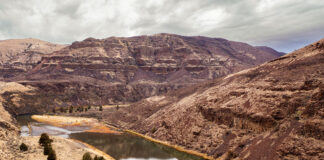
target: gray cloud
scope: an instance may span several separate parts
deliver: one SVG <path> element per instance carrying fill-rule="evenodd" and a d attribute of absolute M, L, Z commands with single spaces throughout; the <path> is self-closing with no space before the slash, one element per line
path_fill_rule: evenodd
<path fill-rule="evenodd" d="M 320 0 L 205 0 L 179 0 L 175 1 L 169 0 L 96 0 L 89 1 L 73 0 L 49 0 L 45 1 L 41 0 L 30 0 L 26 1 L 10 0 L 1 0 L 0 7 L 0 39 L 21 38 L 31 37 L 58 43 L 70 43 L 77 40 L 82 40 L 88 37 L 103 38 L 114 36 L 131 36 L 147 34 L 166 33 L 172 33 L 191 36 L 199 35 L 213 37 L 221 37 L 226 39 L 246 42 L 255 45 L 266 45 L 285 52 L 293 50 L 324 37 L 324 1 Z"/>

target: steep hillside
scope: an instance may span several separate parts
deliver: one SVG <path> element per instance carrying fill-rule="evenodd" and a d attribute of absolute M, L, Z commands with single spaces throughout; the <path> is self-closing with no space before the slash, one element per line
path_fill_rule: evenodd
<path fill-rule="evenodd" d="M 5 78 L 12 77 L 25 72 L 29 70 L 35 66 L 40 62 L 42 56 L 58 50 L 66 46 L 63 45 L 54 44 L 36 39 L 19 39 L 1 40 L 0 43 L 0 79 L 4 77 Z"/>
<path fill-rule="evenodd" d="M 8 83 L 0 81 L 0 160 L 42 160 L 47 159 L 47 156 L 43 154 L 44 150 L 42 146 L 40 146 L 38 142 L 40 137 L 38 136 L 33 136 L 21 137 L 19 133 L 20 127 L 17 123 L 15 119 L 12 115 L 7 112 L 7 109 L 12 110 L 14 109 L 10 108 L 7 107 L 9 106 L 5 104 L 12 103 L 17 107 L 16 110 L 20 110 L 20 106 L 25 105 L 19 102 L 23 98 L 19 95 L 33 95 L 35 88 L 29 87 L 31 86 L 26 86 L 13 82 Z M 96 151 L 72 140 L 59 137 L 50 136 L 53 141 L 53 147 L 57 154 L 57 158 L 61 160 L 64 159 L 74 160 L 78 160 L 82 159 L 83 154 L 87 152 L 94 154 L 99 154 Z M 28 146 L 28 150 L 24 152 L 20 151 L 19 147 L 23 142 Z M 10 97 L 10 101 L 9 103 L 6 97 L 9 95 Z"/>
<path fill-rule="evenodd" d="M 99 104 L 116 103 L 125 103 L 134 102 L 147 97 L 167 92 L 174 89 L 180 88 L 233 73 L 276 58 L 281 54 L 273 50 L 270 52 L 239 42 L 235 42 L 217 38 L 197 37 L 187 37 L 169 34 L 159 34 L 150 36 L 141 36 L 125 38 L 112 37 L 105 39 L 99 39 L 89 38 L 80 42 L 75 42 L 69 46 L 53 53 L 42 57 L 40 64 L 35 67 L 29 72 L 6 80 L 34 86 L 42 90 L 51 91 L 57 97 L 69 97 L 68 100 L 75 104 L 80 104 L 95 103 Z M 64 99 L 57 100 L 62 104 L 67 103 Z"/>
<path fill-rule="evenodd" d="M 106 122 L 112 124 L 131 129 L 155 138 L 184 146 L 189 149 L 193 149 L 217 157 L 229 158 L 238 157 L 242 159 L 324 159 L 324 39 L 319 41 L 294 52 L 254 68 L 245 70 L 207 83 L 186 88 L 161 96 L 150 97 L 124 109 L 107 111 L 103 116 Z"/>

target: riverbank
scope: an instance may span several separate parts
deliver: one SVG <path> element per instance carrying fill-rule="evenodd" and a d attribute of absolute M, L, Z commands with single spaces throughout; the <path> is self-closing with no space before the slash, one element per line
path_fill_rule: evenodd
<path fill-rule="evenodd" d="M 70 126 L 88 126 L 92 128 L 90 130 L 86 130 L 86 132 L 103 133 L 113 133 L 110 130 L 109 128 L 105 126 L 96 119 L 92 118 L 75 117 L 63 116 L 59 116 L 39 115 L 33 115 L 32 118 L 33 119 L 39 122 L 46 123 L 55 126 L 63 127 Z M 128 130 L 123 130 L 127 133 L 134 134 L 132 135 L 138 136 L 152 142 L 167 146 L 181 152 L 200 157 L 207 160 L 213 160 L 214 158 L 202 153 L 196 152 L 198 151 L 189 150 L 177 145 L 173 145 L 167 142 L 161 141 L 145 135 L 143 135 L 134 131 Z M 98 151 L 102 152 L 94 147 L 92 147 L 87 144 L 84 144 L 87 146 L 97 151 Z M 105 131 L 108 128 L 109 130 Z"/>
<path fill-rule="evenodd" d="M 81 160 L 84 153 L 89 152 L 92 156 L 99 155 L 97 156 L 102 156 L 107 160 L 114 160 L 113 158 L 95 150 L 95 149 L 76 141 L 59 137 L 54 136 L 50 136 L 50 137 L 53 141 L 52 146 L 53 148 L 56 152 L 57 160 Z M 21 143 L 25 143 L 28 147 L 28 151 L 24 152 L 19 151 L 19 146 L 13 151 L 17 153 L 15 159 L 19 159 L 38 160 L 43 160 L 47 158 L 47 156 L 43 155 L 43 147 L 42 147 L 38 144 L 39 136 L 31 136 L 29 137 L 21 137 L 20 142 Z"/>
<path fill-rule="evenodd" d="M 8 113 L 5 111 L 0 103 L 0 110 L 4 111 L 0 113 L 0 160 L 43 160 L 47 159 L 47 156 L 43 155 L 43 148 L 38 143 L 40 136 L 29 136 L 23 137 L 19 135 L 19 128 L 13 122 L 13 120 L 10 115 L 7 117 L 4 115 Z M 52 147 L 56 152 L 57 160 L 81 160 L 84 153 L 89 152 L 93 156 L 97 155 L 102 156 L 107 160 L 113 160 L 113 158 L 106 154 L 97 150 L 89 145 L 69 139 L 54 136 L 50 136 L 51 139 L 53 139 Z M 20 151 L 19 147 L 23 142 L 28 146 L 28 150 L 24 152 Z"/>
<path fill-rule="evenodd" d="M 85 130 L 85 132 L 102 133 L 110 133 L 119 134 L 120 132 L 111 129 L 104 124 L 100 123 L 97 119 L 91 118 L 74 117 L 64 116 L 59 116 L 41 115 L 35 115 L 31 116 L 31 118 L 39 122 L 46 123 L 54 126 L 61 127 L 69 127 L 78 126 L 89 127 L 89 129 Z"/>

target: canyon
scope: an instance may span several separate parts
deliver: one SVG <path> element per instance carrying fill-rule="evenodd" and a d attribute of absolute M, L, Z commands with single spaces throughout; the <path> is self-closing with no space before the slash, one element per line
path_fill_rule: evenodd
<path fill-rule="evenodd" d="M 43 101 L 34 105 L 39 106 L 33 108 L 45 108 L 40 104 L 52 107 L 56 106 L 83 105 L 118 104 L 135 102 L 148 97 L 168 92 L 175 89 L 181 88 L 230 74 L 276 58 L 284 54 L 267 47 L 254 47 L 245 43 L 230 41 L 221 38 L 195 37 L 191 37 L 169 34 L 155 34 L 157 35 L 130 37 L 126 38 L 120 37 L 112 37 L 104 39 L 100 39 L 88 38 L 80 42 L 75 42 L 68 46 L 51 47 L 53 52 L 49 54 L 45 53 L 35 59 L 40 61 L 33 61 L 33 67 L 17 75 L 7 75 L 2 77 L 2 81 L 15 82 L 37 88 L 38 101 Z M 24 94 L 25 100 L 24 104 L 29 104 L 28 99 L 34 99 Z M 32 57 L 27 57 L 23 63 L 27 64 Z M 16 72 L 9 70 L 10 74 Z M 62 49 L 58 50 L 55 49 L 62 47 Z"/>
<path fill-rule="evenodd" d="M 80 42 L 75 42 L 68 46 L 60 45 L 51 48 L 51 53 L 45 51 L 41 54 L 37 54 L 35 61 L 28 58 L 19 59 L 20 63 L 16 63 L 17 58 L 9 58 L 2 62 L 1 82 L 1 109 L 1 143 L 5 144 L 10 139 L 18 138 L 18 132 L 17 125 L 13 116 L 24 114 L 45 113 L 56 107 L 112 105 L 131 104 L 121 108 L 112 107 L 106 108 L 101 112 L 73 113 L 65 115 L 88 117 L 94 117 L 105 123 L 122 129 L 131 130 L 146 136 L 165 142 L 203 153 L 214 158 L 229 159 L 323 159 L 324 111 L 324 39 L 286 55 L 266 47 L 254 47 L 245 43 L 229 41 L 221 38 L 195 37 L 190 37 L 168 34 L 159 34 L 150 36 L 141 36 L 125 38 L 119 37 L 112 37 L 104 39 L 89 38 Z M 19 51 L 22 55 L 26 55 L 24 49 Z M 7 149 L 9 154 L 14 151 Z"/>
<path fill-rule="evenodd" d="M 165 94 L 148 98 L 118 110 L 110 110 L 101 115 L 106 124 L 114 124 L 121 128 L 126 128 L 154 138 L 183 146 L 190 149 L 199 151 L 215 158 L 230 159 L 234 158 L 251 160 L 258 159 L 324 159 L 324 120 L 324 39 L 323 39 L 308 46 L 256 67 L 193 86 L 181 89 Z"/>

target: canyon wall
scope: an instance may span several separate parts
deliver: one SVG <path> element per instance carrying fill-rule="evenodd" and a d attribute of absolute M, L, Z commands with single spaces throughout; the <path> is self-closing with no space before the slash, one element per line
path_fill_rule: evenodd
<path fill-rule="evenodd" d="M 214 157 L 249 159 L 324 159 L 324 153 L 324 69 L 324 39 L 306 47 L 256 67 L 236 73 L 214 80 L 190 87 L 179 89 L 164 95 L 151 97 L 138 102 L 128 107 L 107 112 L 103 116 L 105 123 L 118 125 L 120 127 L 130 129 L 155 138 L 205 153 Z"/>
<path fill-rule="evenodd" d="M 150 36 L 141 36 L 125 38 L 119 37 L 112 37 L 104 39 L 99 39 L 89 38 L 80 42 L 75 42 L 68 46 L 62 49 L 49 54 L 43 55 L 37 65 L 26 72 L 13 77 L 6 78 L 5 81 L 13 81 L 25 85 L 30 85 L 38 89 L 38 93 L 39 97 L 49 97 L 48 102 L 57 102 L 49 105 L 62 106 L 73 105 L 130 103 L 155 95 L 163 94 L 175 89 L 191 86 L 194 84 L 224 76 L 262 63 L 277 58 L 283 54 L 265 47 L 254 47 L 245 43 L 229 41 L 221 38 L 195 37 L 189 37 L 170 34 L 158 34 Z"/>

